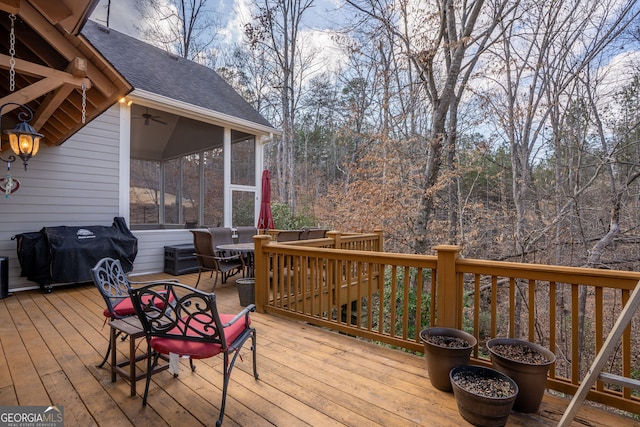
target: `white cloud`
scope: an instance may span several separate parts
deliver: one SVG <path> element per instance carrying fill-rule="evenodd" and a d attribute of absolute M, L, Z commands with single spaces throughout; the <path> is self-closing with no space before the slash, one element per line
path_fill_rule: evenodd
<path fill-rule="evenodd" d="M 231 45 L 235 43 L 240 43 L 243 38 L 245 24 L 252 20 L 251 11 L 251 0 L 239 0 L 233 2 L 233 6 L 225 21 L 225 17 L 221 17 L 222 22 L 226 22 L 226 26 L 220 31 L 224 39 L 221 44 Z"/>
<path fill-rule="evenodd" d="M 338 11 L 343 4 L 342 0 L 319 0 L 305 13 L 305 28 L 301 33 L 305 44 L 318 53 L 314 67 L 315 73 L 328 70 L 336 71 L 344 64 L 344 58 L 340 49 L 331 38 L 332 32 L 330 28 L 345 16 Z M 207 6 L 216 12 L 221 25 L 219 43 L 220 49 L 243 41 L 245 24 L 252 21 L 253 0 L 209 0 Z M 130 0 L 111 0 L 109 19 L 109 27 L 137 38 L 144 39 L 138 28 L 144 27 L 135 6 L 135 2 Z M 93 13 L 91 19 L 103 25 L 107 25 L 107 10 L 108 0 L 100 0 Z"/>
<path fill-rule="evenodd" d="M 138 30 L 134 26 L 139 20 L 139 15 L 135 7 L 135 3 L 128 0 L 111 0 L 111 4 L 109 16 L 109 27 L 115 30 L 132 36 L 138 38 L 139 36 Z M 108 0 L 100 0 L 93 13 L 90 18 L 94 21 L 106 26 L 107 24 L 107 10 Z"/>
<path fill-rule="evenodd" d="M 316 57 L 314 61 L 319 72 L 329 71 L 336 72 L 346 63 L 346 57 L 341 49 L 332 38 L 334 33 L 329 30 L 310 29 L 302 33 L 306 44 L 316 53 Z"/>
<path fill-rule="evenodd" d="M 620 89 L 629 84 L 637 73 L 640 66 L 640 51 L 629 50 L 612 57 L 608 64 L 602 67 L 598 70 L 600 75 L 603 76 L 603 87 Z"/>

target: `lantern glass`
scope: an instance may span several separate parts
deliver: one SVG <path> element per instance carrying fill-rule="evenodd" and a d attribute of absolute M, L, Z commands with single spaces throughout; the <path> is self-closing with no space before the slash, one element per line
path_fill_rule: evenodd
<path fill-rule="evenodd" d="M 39 136 L 34 136 L 33 139 L 33 148 L 31 154 L 33 156 L 34 156 L 38 153 L 39 149 L 39 145 L 41 137 Z"/>
<path fill-rule="evenodd" d="M 25 110 L 18 113 L 17 117 L 20 122 L 11 130 L 5 130 L 2 132 L 8 136 L 10 146 L 13 152 L 23 160 L 25 170 L 27 170 L 27 164 L 29 159 L 37 154 L 39 150 L 39 144 L 43 135 L 36 132 L 34 128 L 28 123 L 33 117 L 33 111 L 26 105 L 9 102 L 0 106 L 0 119 L 2 116 L 2 111 L 6 105 L 14 105 Z M 8 164 L 9 169 L 11 162 L 15 161 L 15 156 L 11 155 L 7 161 L 0 157 L 1 160 Z"/>
<path fill-rule="evenodd" d="M 39 150 L 39 143 L 42 135 L 38 133 L 26 122 L 21 122 L 12 130 L 4 131 L 9 137 L 10 146 L 14 153 L 24 159 L 27 159 L 36 155 Z"/>
<path fill-rule="evenodd" d="M 19 137 L 19 150 L 16 154 L 20 155 L 21 154 L 33 155 L 34 143 L 34 139 L 31 135 L 25 134 L 21 134 Z"/>
<path fill-rule="evenodd" d="M 19 154 L 20 150 L 18 142 L 18 137 L 19 136 L 14 133 L 5 132 L 8 134 L 11 148 L 12 149 L 14 153 Z"/>

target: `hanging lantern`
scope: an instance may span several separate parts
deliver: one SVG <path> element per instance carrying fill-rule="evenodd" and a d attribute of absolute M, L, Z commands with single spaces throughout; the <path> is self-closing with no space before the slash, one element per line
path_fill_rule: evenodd
<path fill-rule="evenodd" d="M 15 128 L 11 130 L 6 130 L 3 132 L 9 136 L 10 145 L 14 153 L 22 159 L 24 164 L 25 170 L 27 170 L 28 159 L 36 155 L 39 150 L 40 139 L 44 136 L 41 134 L 36 132 L 34 128 L 25 121 L 23 121 L 15 126 Z"/>
<path fill-rule="evenodd" d="M 27 170 L 28 159 L 36 155 L 39 150 L 40 141 L 43 135 L 36 132 L 34 128 L 28 123 L 33 117 L 33 113 L 31 109 L 25 105 L 11 102 L 1 105 L 0 108 L 0 122 L 2 117 L 2 111 L 6 105 L 14 105 L 24 110 L 19 112 L 18 117 L 19 122 L 12 130 L 4 130 L 3 133 L 8 135 L 9 141 L 13 152 L 23 160 L 25 170 Z M 15 156 L 11 155 L 7 160 L 0 158 L 0 160 L 9 163 L 15 161 Z"/>

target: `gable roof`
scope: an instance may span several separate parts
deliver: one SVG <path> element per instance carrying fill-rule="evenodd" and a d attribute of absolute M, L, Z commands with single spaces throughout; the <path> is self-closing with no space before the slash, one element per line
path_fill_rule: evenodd
<path fill-rule="evenodd" d="M 43 142 L 49 145 L 60 145 L 85 125 L 82 121 L 83 105 L 86 105 L 86 123 L 104 112 L 132 89 L 128 82 L 92 47 L 77 34 L 97 4 L 97 0 L 0 0 L 0 44 L 2 48 L 0 54 L 0 67 L 5 73 L 0 81 L 0 104 L 14 103 L 27 105 L 35 114 L 30 123 L 36 130 L 44 135 Z M 8 128 L 13 126 L 22 110 L 14 105 L 9 105 L 1 111 Z M 9 40 L 10 14 L 15 14 L 15 58 L 10 57 Z M 8 76 L 11 62 L 15 59 L 15 88 L 10 88 Z M 86 104 L 83 100 L 82 84 L 86 87 Z"/>
<path fill-rule="evenodd" d="M 190 104 L 223 114 L 272 128 L 274 127 L 212 69 L 175 55 L 171 53 L 92 21 L 88 21 L 82 30 L 82 34 L 126 79 L 136 89 L 140 89 L 172 99 Z"/>

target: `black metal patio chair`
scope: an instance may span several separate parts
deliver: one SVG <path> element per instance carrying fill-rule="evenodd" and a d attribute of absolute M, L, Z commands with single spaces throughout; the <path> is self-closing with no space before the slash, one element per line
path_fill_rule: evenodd
<path fill-rule="evenodd" d="M 224 359 L 222 397 L 219 417 L 215 426 L 220 426 L 223 420 L 228 386 L 232 370 L 241 348 L 247 340 L 251 339 L 251 348 L 253 355 L 253 378 L 258 379 L 256 355 L 256 330 L 251 325 L 250 312 L 255 311 L 255 305 L 249 305 L 236 315 L 218 313 L 215 294 L 203 292 L 182 284 L 165 283 L 149 285 L 129 291 L 138 315 L 145 331 L 148 347 L 148 372 L 142 405 L 146 406 L 152 370 L 161 355 L 176 354 L 181 357 L 189 357 L 191 369 L 195 370 L 193 359 L 209 358 L 222 353 Z"/>
<path fill-rule="evenodd" d="M 104 257 L 90 271 L 91 276 L 93 281 L 103 298 L 105 302 L 106 307 L 103 312 L 105 320 L 111 320 L 125 318 L 135 315 L 136 313 L 129 295 L 129 289 L 134 285 L 140 285 L 154 283 L 153 281 L 139 282 L 134 282 L 130 281 L 125 273 L 119 260 L 108 257 Z M 106 363 L 111 351 L 111 340 L 110 342 L 107 351 L 101 363 L 96 366 L 101 367 Z M 177 282 L 177 280 L 169 279 L 168 282 Z M 122 332 L 118 332 L 119 337 Z M 122 339 L 126 338 L 126 334 Z"/>

